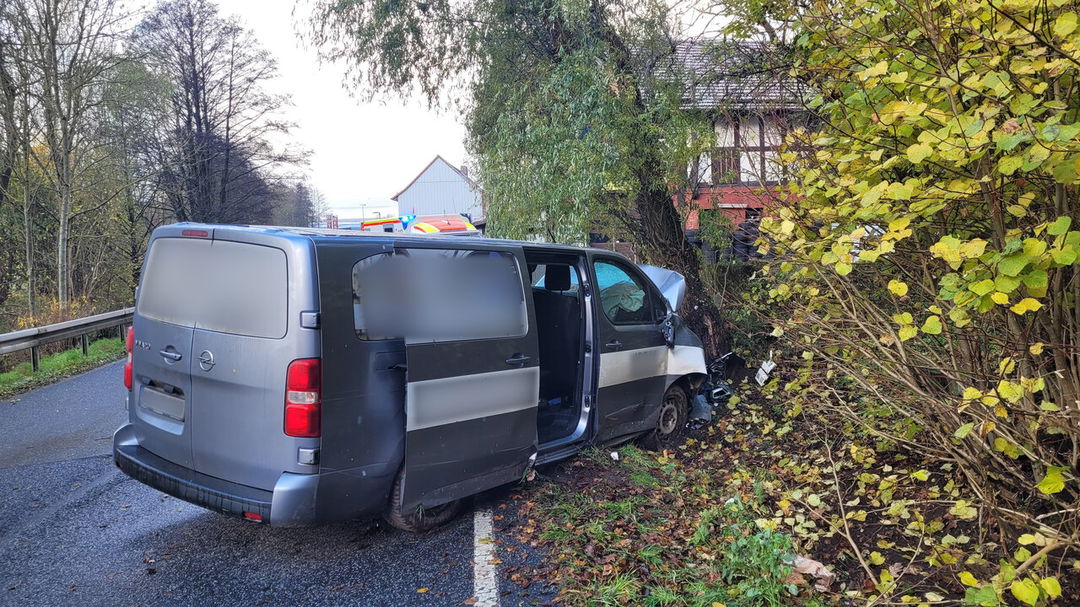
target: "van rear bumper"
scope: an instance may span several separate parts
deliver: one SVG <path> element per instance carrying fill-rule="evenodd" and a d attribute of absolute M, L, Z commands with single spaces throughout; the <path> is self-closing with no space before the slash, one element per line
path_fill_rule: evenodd
<path fill-rule="evenodd" d="M 208 509 L 230 515 L 244 517 L 246 513 L 258 514 L 261 521 L 277 526 L 305 525 L 316 523 L 315 499 L 320 475 L 283 473 L 272 492 L 208 476 L 161 458 L 138 444 L 131 425 L 125 425 L 115 433 L 113 450 L 114 462 L 121 471 L 142 483 L 178 498 Z"/>

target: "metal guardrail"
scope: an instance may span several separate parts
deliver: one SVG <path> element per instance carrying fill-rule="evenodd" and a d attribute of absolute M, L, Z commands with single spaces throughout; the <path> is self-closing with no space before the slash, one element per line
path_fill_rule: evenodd
<path fill-rule="evenodd" d="M 31 349 L 32 367 L 36 372 L 39 367 L 39 358 L 38 347 L 47 343 L 76 337 L 80 338 L 83 355 L 88 354 L 88 334 L 110 328 L 117 327 L 119 338 L 124 339 L 125 328 L 132 323 L 134 308 L 127 308 L 83 318 L 8 333 L 0 335 L 0 355 Z"/>

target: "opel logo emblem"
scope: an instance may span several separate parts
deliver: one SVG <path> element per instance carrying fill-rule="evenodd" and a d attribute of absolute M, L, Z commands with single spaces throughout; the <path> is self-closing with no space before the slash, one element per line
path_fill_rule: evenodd
<path fill-rule="evenodd" d="M 199 358 L 199 364 L 200 368 L 204 371 L 210 371 L 214 367 L 215 363 L 213 354 L 209 350 L 205 350 L 200 353 Z"/>

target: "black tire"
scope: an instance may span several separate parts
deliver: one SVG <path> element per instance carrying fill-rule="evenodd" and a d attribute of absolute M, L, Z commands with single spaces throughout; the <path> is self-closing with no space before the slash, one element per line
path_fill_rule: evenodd
<path fill-rule="evenodd" d="M 689 399 L 684 389 L 676 384 L 672 384 L 665 393 L 662 400 L 657 426 L 642 437 L 639 442 L 644 448 L 654 451 L 661 451 L 672 448 L 680 444 L 684 437 L 688 421 L 689 411 Z"/>
<path fill-rule="evenodd" d="M 412 533 L 423 533 L 436 528 L 448 522 L 460 514 L 465 504 L 465 499 L 457 500 L 431 508 L 423 508 L 419 507 L 407 513 L 401 511 L 401 486 L 405 471 L 401 470 L 395 480 L 388 505 L 384 515 L 385 520 L 394 527 Z"/>

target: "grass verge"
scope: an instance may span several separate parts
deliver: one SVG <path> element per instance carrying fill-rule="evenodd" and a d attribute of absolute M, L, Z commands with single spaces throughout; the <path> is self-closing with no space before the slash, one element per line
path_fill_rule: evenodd
<path fill-rule="evenodd" d="M 1035 554 L 1044 538 L 1023 534 L 991 518 L 968 491 L 957 465 L 926 459 L 850 426 L 812 416 L 788 407 L 776 389 L 743 386 L 743 401 L 736 398 L 712 425 L 698 431 L 676 450 L 657 454 L 629 445 L 589 452 L 544 470 L 515 493 L 514 542 L 540 549 L 546 556 L 542 564 L 511 563 L 509 579 L 527 589 L 532 582 L 548 582 L 558 594 L 554 604 L 592 606 L 621 605 L 719 607 L 757 607 L 843 605 L 980 605 L 984 607 L 1080 605 L 1080 559 Z M 1019 603 L 1025 575 L 1046 591 Z M 833 574 L 826 584 L 815 564 L 823 564 Z"/>
<path fill-rule="evenodd" d="M 0 399 L 6 399 L 34 388 L 49 384 L 73 375 L 122 358 L 125 354 L 123 341 L 116 338 L 104 338 L 90 343 L 86 357 L 82 353 L 81 348 L 74 348 L 41 358 L 38 372 L 34 372 L 30 362 L 21 363 L 11 370 L 0 374 Z"/>

